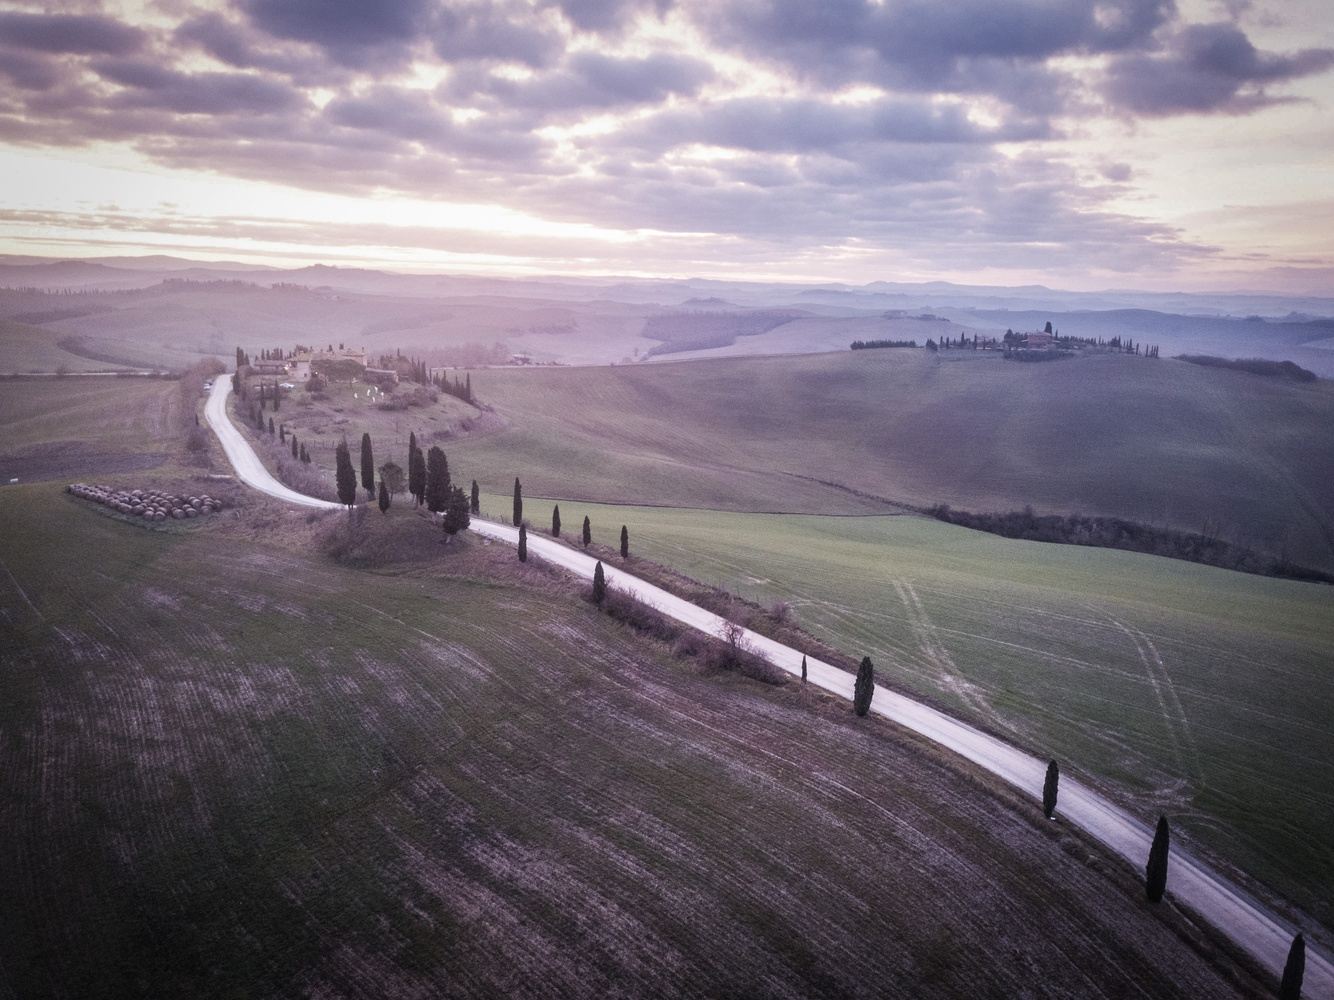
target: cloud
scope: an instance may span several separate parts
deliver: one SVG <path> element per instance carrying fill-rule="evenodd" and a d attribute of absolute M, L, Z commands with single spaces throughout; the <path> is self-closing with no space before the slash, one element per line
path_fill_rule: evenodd
<path fill-rule="evenodd" d="M 329 83 L 341 76 L 326 60 L 297 45 L 277 43 L 246 25 L 229 20 L 214 11 L 183 20 L 174 30 L 172 36 L 175 43 L 198 47 L 224 64 L 241 69 L 258 69 L 280 73 L 309 84 Z"/>
<path fill-rule="evenodd" d="M 513 166 L 534 156 L 541 146 L 541 141 L 525 130 L 506 129 L 487 122 L 456 123 L 447 109 L 441 106 L 426 91 L 380 86 L 359 95 L 335 99 L 325 108 L 323 120 L 332 125 L 412 143 L 421 143 L 434 150 L 459 156 L 489 159 L 505 159 Z"/>
<path fill-rule="evenodd" d="M 1074 0 L 1057 4 L 1036 0 L 956 0 L 945 4 L 928 0 L 832 0 L 817 4 L 795 4 L 772 0 L 725 0 L 701 16 L 702 23 L 716 41 L 755 59 L 784 64 L 808 78 L 838 82 L 876 82 L 907 89 L 942 90 L 958 93 L 984 90 L 988 80 L 995 84 L 1002 69 L 1013 72 L 1059 55 L 1116 52 L 1142 43 L 1175 14 L 1173 0 Z"/>
<path fill-rule="evenodd" d="M 1234 24 L 1184 25 L 1170 0 L 958 0 L 824 0 L 818 4 L 756 0 L 489 0 L 360 2 L 303 0 L 235 0 L 215 10 L 171 3 L 142 29 L 94 15 L 0 14 L 0 139 L 39 147 L 120 141 L 159 164 L 324 191 L 494 203 L 554 221 L 673 234 L 681 245 L 699 236 L 749 259 L 814 259 L 823 248 L 844 247 L 959 268 L 995 266 L 1143 268 L 1210 254 L 1178 231 L 1108 209 L 1140 180 L 1132 165 L 1063 141 L 1086 117 L 1248 112 L 1278 100 L 1267 89 L 1334 65 L 1330 51 L 1263 52 Z M 755 69 L 774 91 L 754 93 Z"/>
<path fill-rule="evenodd" d="M 941 104 L 913 98 L 884 99 L 870 104 L 841 104 L 809 98 L 773 98 L 745 97 L 663 111 L 625 128 L 617 143 L 656 155 L 672 148 L 694 144 L 769 153 L 830 153 L 839 155 L 850 146 L 869 143 L 926 144 L 960 144 L 1047 138 L 1051 133 L 1043 123 L 985 128 L 970 120 L 965 109 L 956 104 Z"/>
<path fill-rule="evenodd" d="M 474 2 L 448 5 L 442 8 L 433 31 L 434 51 L 447 62 L 475 60 L 513 62 L 535 67 L 545 67 L 557 57 L 563 44 L 559 34 L 529 11 L 512 2 Z"/>
<path fill-rule="evenodd" d="M 241 6 L 253 24 L 274 37 L 310 43 L 319 47 L 337 63 L 354 68 L 380 68 L 402 64 L 430 21 L 432 9 L 428 0 L 242 0 Z"/>
<path fill-rule="evenodd" d="M 691 96 L 716 75 L 710 66 L 697 58 L 657 52 L 643 57 L 618 57 L 582 50 L 571 55 L 559 68 L 518 80 L 482 69 L 456 71 L 441 93 L 460 102 L 498 112 L 533 111 L 542 116 L 661 102 L 671 95 Z"/>
<path fill-rule="evenodd" d="M 653 10 L 660 18 L 672 5 L 672 0 L 556 0 L 552 5 L 559 9 L 570 24 L 579 31 L 594 33 L 604 33 L 618 31 L 647 10 Z"/>
<path fill-rule="evenodd" d="M 1257 49 L 1242 30 L 1227 22 L 1184 26 L 1170 37 L 1163 51 L 1151 54 L 1131 53 L 1117 59 L 1109 67 L 1105 92 L 1110 104 L 1123 111 L 1150 117 L 1186 113 L 1247 113 L 1285 100 L 1266 93 L 1265 86 L 1322 72 L 1334 65 L 1334 49 L 1308 49 L 1286 54 L 1266 53 Z"/>
<path fill-rule="evenodd" d="M 125 55 L 136 51 L 144 45 L 148 34 L 143 30 L 101 15 L 43 14 L 12 12 L 0 12 L 0 43 L 25 50 L 58 53 Z"/>
<path fill-rule="evenodd" d="M 264 114 L 294 110 L 307 102 L 299 90 L 256 74 L 213 72 L 187 74 L 150 62 L 135 60 L 109 59 L 93 61 L 92 68 L 104 79 L 124 88 L 110 99 L 109 106 L 120 108 L 156 109 L 190 115 L 229 115 L 243 112 Z"/>
<path fill-rule="evenodd" d="M 0 49 L 0 74 L 6 77 L 14 86 L 27 90 L 48 90 L 55 86 L 63 77 L 60 68 L 50 60 L 21 52 Z"/>

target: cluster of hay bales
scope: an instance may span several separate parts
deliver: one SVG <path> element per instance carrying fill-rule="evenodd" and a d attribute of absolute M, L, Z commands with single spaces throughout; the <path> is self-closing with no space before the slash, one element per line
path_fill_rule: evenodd
<path fill-rule="evenodd" d="M 158 490 L 116 490 L 108 486 L 77 483 L 67 486 L 67 493 L 104 505 L 129 516 L 140 517 L 150 521 L 161 522 L 169 518 L 181 520 L 209 514 L 222 509 L 222 502 L 207 495 L 190 496 L 173 494 Z"/>

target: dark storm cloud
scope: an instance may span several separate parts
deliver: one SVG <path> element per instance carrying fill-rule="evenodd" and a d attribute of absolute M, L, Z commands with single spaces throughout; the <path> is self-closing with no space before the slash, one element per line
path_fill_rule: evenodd
<path fill-rule="evenodd" d="M 660 102 L 671 95 L 692 95 L 715 76 L 713 70 L 702 60 L 661 52 L 643 57 L 615 57 L 589 51 L 573 53 L 560 67 L 519 81 L 480 68 L 459 70 L 442 89 L 442 95 L 459 102 L 501 111 L 527 110 L 555 114 Z"/>
<path fill-rule="evenodd" d="M 59 53 L 119 55 L 134 52 L 143 46 L 147 36 L 143 30 L 122 23 L 112 18 L 96 15 L 76 15 L 0 12 L 0 43 L 22 49 Z"/>
<path fill-rule="evenodd" d="M 1110 102 L 1119 109 L 1143 116 L 1217 112 L 1246 113 L 1284 100 L 1268 94 L 1263 87 L 1317 73 L 1334 66 L 1334 49 L 1309 49 L 1287 54 L 1266 53 L 1257 49 L 1240 29 L 1229 23 L 1185 26 L 1172 36 L 1164 52 L 1126 55 L 1115 60 L 1109 68 L 1106 92 Z"/>
<path fill-rule="evenodd" d="M 241 6 L 255 26 L 275 37 L 311 43 L 321 48 L 336 62 L 349 67 L 367 68 L 400 64 L 405 61 L 412 47 L 430 23 L 433 6 L 426 0 L 241 0 Z"/>

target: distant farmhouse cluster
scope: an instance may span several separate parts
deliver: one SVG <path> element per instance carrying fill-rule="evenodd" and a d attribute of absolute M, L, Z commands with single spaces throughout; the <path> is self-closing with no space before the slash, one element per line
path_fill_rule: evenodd
<path fill-rule="evenodd" d="M 1007 360 L 1036 361 L 1057 360 L 1074 356 L 1077 352 L 1124 353 L 1149 358 L 1159 358 L 1158 345 L 1146 346 L 1118 336 L 1110 339 L 1061 335 L 1048 320 L 1042 332 L 1017 333 L 1009 328 L 1001 338 L 975 333 L 961 333 L 956 339 L 944 334 L 938 341 L 933 338 L 926 340 L 925 348 L 932 352 L 953 350 L 1000 351 Z M 855 340 L 850 345 L 851 350 L 886 348 L 914 348 L 918 346 L 915 340 L 880 339 L 876 340 Z M 929 315 L 921 318 L 940 319 Z"/>
<path fill-rule="evenodd" d="M 258 378 L 261 406 L 265 399 L 278 400 L 282 392 L 302 388 L 311 393 L 323 392 L 331 384 L 363 384 L 384 396 L 380 403 L 383 408 L 396 409 L 422 402 L 417 398 L 395 397 L 394 391 L 404 383 L 428 390 L 433 389 L 453 395 L 470 403 L 474 402 L 470 373 L 451 378 L 443 368 L 430 368 L 421 360 L 404 356 L 401 352 L 372 359 L 364 349 L 330 344 L 323 349 L 300 345 L 290 349 L 263 349 L 255 359 L 240 347 L 236 347 L 236 373 L 233 378 L 238 397 L 246 398 L 246 382 Z"/>

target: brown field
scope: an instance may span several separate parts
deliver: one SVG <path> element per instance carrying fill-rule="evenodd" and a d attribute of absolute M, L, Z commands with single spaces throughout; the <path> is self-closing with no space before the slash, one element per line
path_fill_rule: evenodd
<path fill-rule="evenodd" d="M 183 409 L 177 381 L 128 377 L 73 377 L 65 379 L 9 379 L 0 384 L 0 482 L 17 476 L 23 482 L 52 479 L 76 479 L 155 469 L 170 461 L 182 441 L 178 434 Z"/>

